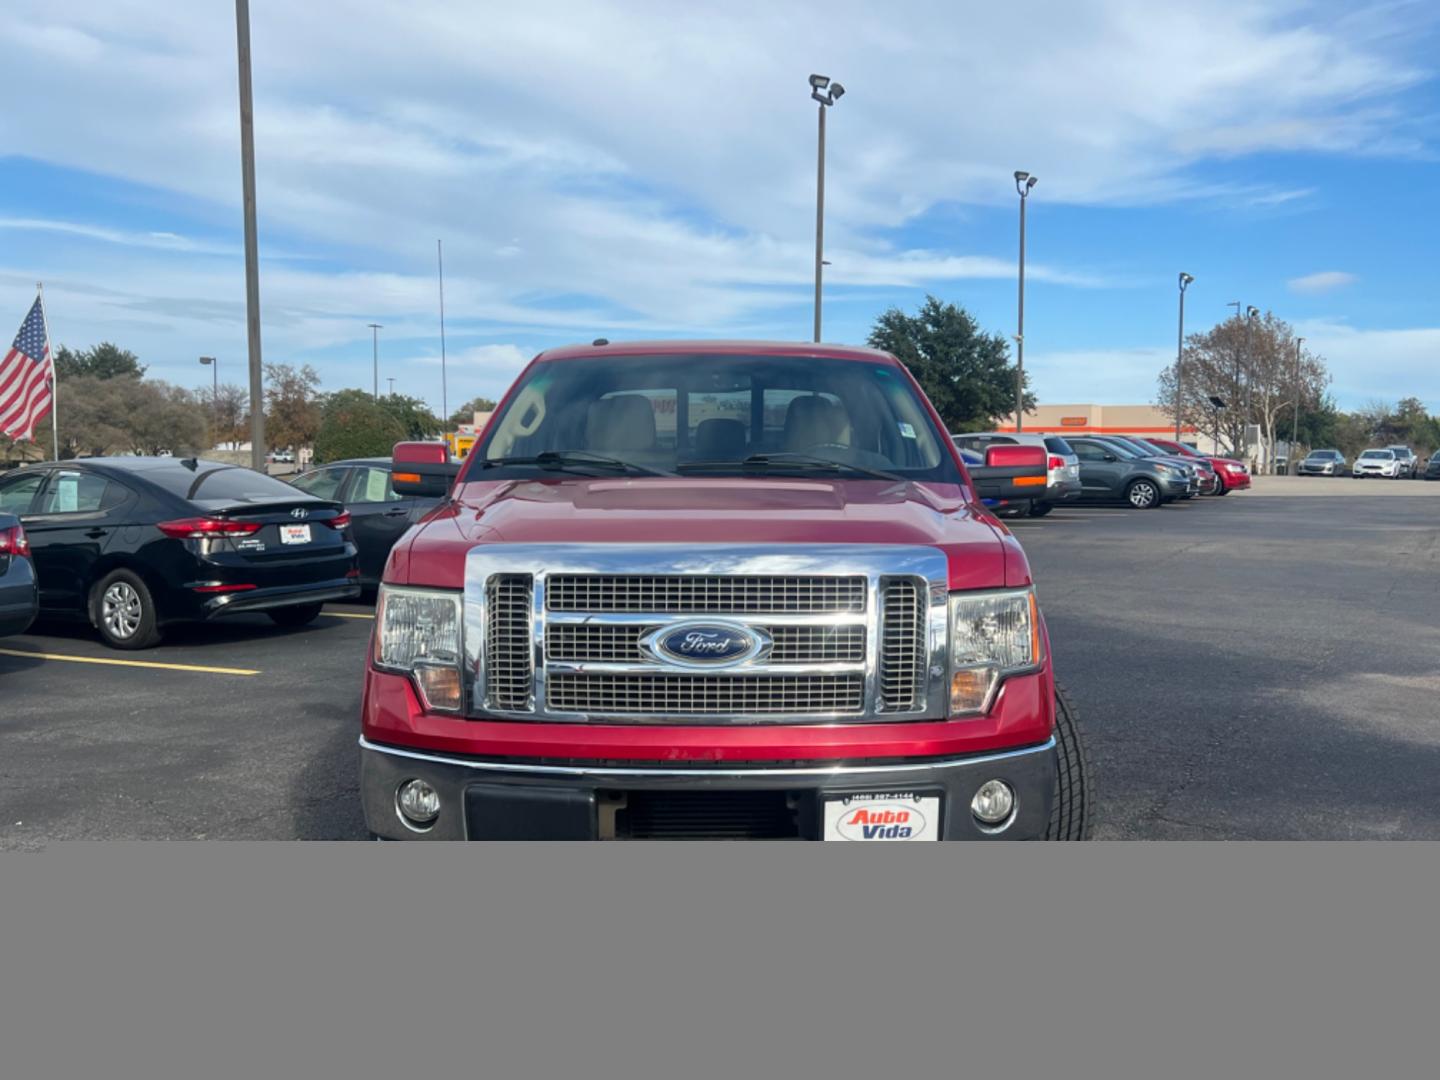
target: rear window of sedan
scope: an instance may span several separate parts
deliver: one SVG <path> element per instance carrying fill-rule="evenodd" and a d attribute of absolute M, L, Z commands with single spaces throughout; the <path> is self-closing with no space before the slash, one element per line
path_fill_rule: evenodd
<path fill-rule="evenodd" d="M 178 463 L 172 468 L 146 470 L 143 476 L 146 480 L 183 499 L 213 502 L 272 502 L 306 497 L 292 486 L 280 480 L 241 466 L 212 465 L 201 461 L 194 469 Z"/>

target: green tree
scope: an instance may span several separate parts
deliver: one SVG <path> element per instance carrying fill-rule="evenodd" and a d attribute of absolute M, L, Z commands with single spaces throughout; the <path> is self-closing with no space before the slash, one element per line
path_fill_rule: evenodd
<path fill-rule="evenodd" d="M 321 420 L 321 404 L 318 393 L 320 377 L 313 367 L 306 365 L 300 368 L 284 364 L 265 364 L 265 396 L 267 449 L 309 446 L 316 436 Z"/>
<path fill-rule="evenodd" d="M 56 351 L 55 362 L 57 378 L 62 381 L 82 377 L 92 377 L 100 379 L 110 379 L 122 377 L 139 379 L 143 377 L 147 367 L 140 364 L 136 355 L 109 342 L 104 342 L 89 349 L 74 351 L 63 345 Z"/>
<path fill-rule="evenodd" d="M 475 412 L 492 412 L 497 406 L 497 402 L 482 396 L 468 401 L 457 408 L 448 419 L 448 424 L 453 427 L 457 427 L 463 424 L 472 424 Z"/>
<path fill-rule="evenodd" d="M 1016 369 L 1009 361 L 1008 344 L 1003 334 L 984 334 L 973 317 L 959 307 L 928 296 L 914 317 L 894 307 L 879 316 L 867 340 L 871 346 L 892 353 L 909 369 L 929 397 L 951 432 L 991 428 L 997 419 L 1014 413 Z M 1034 407 L 1034 396 L 1026 393 L 1025 408 Z"/>
<path fill-rule="evenodd" d="M 155 380 L 122 377 L 104 378 L 89 375 L 76 377 L 61 385 L 60 452 L 62 459 L 78 456 L 129 453 L 152 455 L 164 450 L 179 455 L 195 454 L 208 443 L 208 414 L 204 403 L 193 392 Z M 36 432 L 36 444 L 49 454 L 52 427 L 48 418 Z"/>
<path fill-rule="evenodd" d="M 315 464 L 358 457 L 390 456 L 395 442 L 405 441 L 410 436 L 400 420 L 369 394 L 358 390 L 345 390 L 327 396 L 313 442 Z"/>
<path fill-rule="evenodd" d="M 442 432 L 444 425 L 440 418 L 432 413 L 426 403 L 421 399 L 393 394 L 380 399 L 381 406 L 401 424 L 405 431 L 407 440 L 424 440 L 434 438 Z"/>

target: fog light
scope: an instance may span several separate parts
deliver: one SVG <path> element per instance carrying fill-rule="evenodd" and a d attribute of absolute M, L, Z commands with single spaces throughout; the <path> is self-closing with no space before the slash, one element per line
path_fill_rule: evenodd
<path fill-rule="evenodd" d="M 397 791 L 397 807 L 403 820 L 412 827 L 427 828 L 438 818 L 441 802 L 438 793 L 425 780 L 411 779 L 401 784 Z"/>
<path fill-rule="evenodd" d="M 985 825 L 992 826 L 998 825 L 1008 819 L 1013 811 L 1015 802 L 1013 790 L 1004 781 L 992 779 L 981 786 L 973 798 L 971 806 L 973 815 Z"/>

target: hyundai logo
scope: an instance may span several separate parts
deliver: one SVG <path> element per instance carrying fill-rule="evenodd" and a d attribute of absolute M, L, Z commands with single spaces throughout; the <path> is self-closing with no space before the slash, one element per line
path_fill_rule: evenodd
<path fill-rule="evenodd" d="M 309 509 L 301 508 L 294 508 L 290 513 L 290 517 L 297 519 L 303 519 L 308 517 Z"/>
<path fill-rule="evenodd" d="M 663 661 L 690 667 L 715 667 L 730 666 L 751 660 L 768 651 L 772 643 L 768 634 L 761 630 L 732 623 L 708 622 L 694 622 L 670 625 L 648 634 L 642 644 L 650 654 Z"/>

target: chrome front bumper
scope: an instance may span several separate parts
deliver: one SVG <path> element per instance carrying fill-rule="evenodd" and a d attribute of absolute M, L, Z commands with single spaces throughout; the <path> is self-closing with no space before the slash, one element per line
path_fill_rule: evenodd
<path fill-rule="evenodd" d="M 368 830 L 387 839 L 461 840 L 465 839 L 570 840 L 607 839 L 605 805 L 633 791 L 747 792 L 761 790 L 786 792 L 797 809 L 799 839 L 817 839 L 813 811 L 826 794 L 931 791 L 943 797 L 941 835 L 945 840 L 1028 839 L 1042 836 L 1049 821 L 1055 779 L 1054 738 L 1036 746 L 944 760 L 866 765 L 648 765 L 555 765 L 465 758 L 379 745 L 360 739 L 362 799 Z M 969 805 L 979 787 L 991 778 L 1005 780 L 1016 793 L 1017 807 L 1008 825 L 999 832 L 982 828 L 970 814 Z M 398 786 L 410 779 L 423 779 L 441 795 L 441 815 L 426 831 L 415 830 L 400 817 L 396 804 Z"/>

